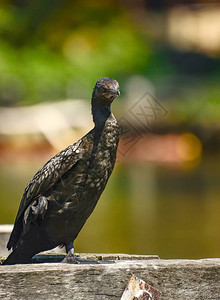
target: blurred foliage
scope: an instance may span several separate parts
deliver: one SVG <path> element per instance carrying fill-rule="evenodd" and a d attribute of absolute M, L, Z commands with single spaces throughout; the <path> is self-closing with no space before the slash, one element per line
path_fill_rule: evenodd
<path fill-rule="evenodd" d="M 202 84 L 200 80 L 196 82 L 194 82 L 193 87 L 189 86 L 184 88 L 184 92 L 178 94 L 178 97 L 172 97 L 167 105 L 168 111 L 169 109 L 169 114 L 166 120 L 172 124 L 182 124 L 186 126 L 187 123 L 190 128 L 190 125 L 201 125 L 205 127 L 213 126 L 219 128 L 220 104 L 219 100 L 220 98 L 220 94 L 219 83 L 217 78 L 210 80 L 207 79 L 206 84 Z"/>
<path fill-rule="evenodd" d="M 35 1 L 19 1 L 4 1 L 0 6 L 0 105 L 28 104 L 41 101 L 80 96 L 89 97 L 94 81 L 101 76 L 113 76 L 119 78 L 140 71 L 149 62 L 150 51 L 148 44 L 131 23 L 123 7 L 112 1 L 107 1 L 103 3 L 96 1 L 89 2 L 71 1 Z"/>
<path fill-rule="evenodd" d="M 0 105 L 27 105 L 44 101 L 51 101 L 69 98 L 90 98 L 91 92 L 95 82 L 101 76 L 113 77 L 119 81 L 123 92 L 124 81 L 129 77 L 138 74 L 146 77 L 152 81 L 157 90 L 157 96 L 160 101 L 168 100 L 167 104 L 170 114 L 166 120 L 174 122 L 217 122 L 220 115 L 218 78 L 220 71 L 220 60 L 216 57 L 209 57 L 201 53 L 182 51 L 172 48 L 162 36 L 155 38 L 151 32 L 154 27 L 158 27 L 157 18 L 149 18 L 147 25 L 145 23 L 149 7 L 143 5 L 134 9 L 124 1 L 108 0 L 103 2 L 98 0 L 87 1 L 29 0 L 5 0 L 0 2 Z M 158 14 L 164 14 L 163 9 Z M 162 85 L 166 85 L 165 90 Z"/>

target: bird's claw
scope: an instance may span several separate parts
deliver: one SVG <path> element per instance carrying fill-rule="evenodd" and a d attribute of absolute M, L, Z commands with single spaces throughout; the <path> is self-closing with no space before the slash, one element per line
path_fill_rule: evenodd
<path fill-rule="evenodd" d="M 64 259 L 63 258 L 62 263 L 69 263 L 76 264 L 80 264 L 80 260 L 75 254 L 69 253 L 68 253 Z"/>

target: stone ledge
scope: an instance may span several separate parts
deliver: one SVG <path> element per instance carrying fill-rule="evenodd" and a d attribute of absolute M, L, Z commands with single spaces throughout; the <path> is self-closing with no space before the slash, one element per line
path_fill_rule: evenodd
<path fill-rule="evenodd" d="M 188 299 L 211 300 L 220 299 L 220 259 L 183 260 L 143 259 L 139 260 L 130 258 L 125 260 L 117 259 L 112 262 L 104 261 L 97 264 L 92 263 L 86 264 L 75 264 L 55 263 L 33 264 L 9 266 L 0 266 L 0 299 L 78 299 L 98 299 L 102 300 L 109 299 L 120 299 L 126 285 L 129 279 L 132 274 L 141 278 L 162 293 L 162 299 L 166 300 L 171 299 L 179 300 Z M 100 256 L 100 254 L 91 254 L 91 258 Z M 114 254 L 109 255 L 114 257 Z"/>
<path fill-rule="evenodd" d="M 92 263 L 93 264 L 102 263 L 106 262 L 107 263 L 114 263 L 115 261 L 122 260 L 128 260 L 126 261 L 133 260 L 147 260 L 158 259 L 160 258 L 156 255 L 136 255 L 117 253 L 112 254 L 110 253 L 98 253 L 100 254 L 92 253 L 75 253 L 78 259 L 82 261 L 83 264 L 86 260 L 86 264 Z M 66 257 L 66 253 L 60 253 L 58 254 L 53 252 L 45 251 L 33 256 L 32 261 L 32 263 L 60 263 Z M 7 257 L 0 256 L 0 266 L 6 258 Z"/>

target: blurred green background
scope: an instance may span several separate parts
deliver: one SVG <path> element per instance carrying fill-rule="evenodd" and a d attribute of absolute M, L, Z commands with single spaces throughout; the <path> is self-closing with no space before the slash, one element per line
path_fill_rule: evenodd
<path fill-rule="evenodd" d="M 94 212 L 87 222 L 76 241 L 75 246 L 77 252 L 119 252 L 141 254 L 156 254 L 163 258 L 187 258 L 220 257 L 220 217 L 219 181 L 220 169 L 218 164 L 220 149 L 220 90 L 219 86 L 220 66 L 220 5 L 215 1 L 186 1 L 182 4 L 164 0 L 133 1 L 117 0 L 98 1 L 4 0 L 0 2 L 0 223 L 13 223 L 24 188 L 33 175 L 43 163 L 59 150 L 78 139 L 91 128 L 90 99 L 93 86 L 98 78 L 104 76 L 112 77 L 119 81 L 122 95 L 111 107 L 118 119 L 130 133 L 128 140 L 122 136 L 116 167 L 107 187 Z M 159 112 L 148 106 L 147 131 L 140 119 L 133 118 L 130 110 L 147 91 L 151 103 Z"/>

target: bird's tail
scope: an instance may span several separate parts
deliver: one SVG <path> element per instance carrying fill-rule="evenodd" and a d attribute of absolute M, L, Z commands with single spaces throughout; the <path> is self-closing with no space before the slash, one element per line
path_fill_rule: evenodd
<path fill-rule="evenodd" d="M 35 254 L 30 254 L 30 252 L 24 249 L 22 245 L 19 245 L 18 247 L 13 250 L 13 251 L 7 258 L 3 263 L 3 265 L 7 265 L 20 264 L 30 263 L 31 261 L 31 257 Z"/>

